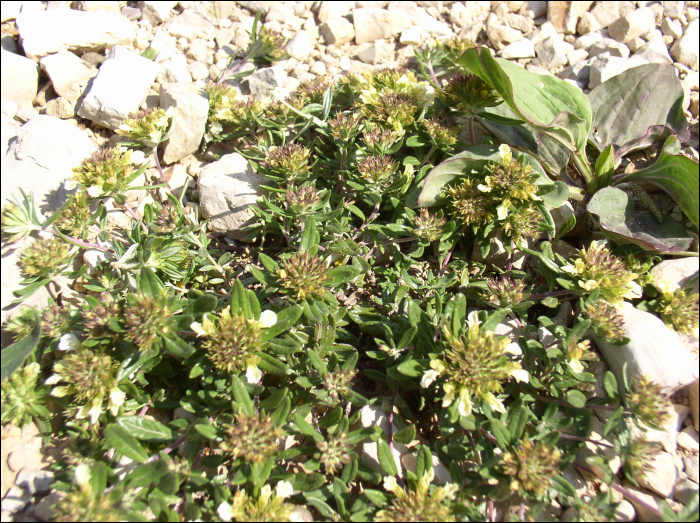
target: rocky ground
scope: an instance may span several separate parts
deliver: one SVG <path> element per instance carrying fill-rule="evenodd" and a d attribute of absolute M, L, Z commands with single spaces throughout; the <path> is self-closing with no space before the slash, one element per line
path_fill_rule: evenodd
<path fill-rule="evenodd" d="M 128 114 L 142 108 L 158 106 L 175 109 L 174 130 L 161 155 L 171 186 L 176 190 L 189 187 L 198 193 L 201 214 L 206 218 L 238 206 L 244 209 L 211 224 L 232 238 L 253 214 L 244 208 L 256 200 L 254 174 L 248 165 L 224 165 L 208 153 L 198 154 L 209 107 L 202 88 L 219 76 L 235 49 L 250 44 L 254 14 L 261 11 L 265 25 L 286 37 L 289 58 L 233 84 L 242 95 L 261 100 L 293 91 L 303 82 L 377 68 L 413 65 L 413 46 L 454 37 L 468 38 L 490 47 L 496 54 L 541 74 L 554 74 L 588 91 L 627 69 L 646 63 L 673 63 L 684 90 L 683 107 L 694 131 L 683 152 L 698 161 L 698 2 L 667 1 L 611 2 L 546 2 L 542 1 L 416 2 L 339 1 L 331 2 L 210 2 L 10 1 L 2 3 L 2 205 L 21 188 L 33 194 L 42 213 L 58 209 L 68 193 L 64 183 L 73 168 L 98 148 L 116 141 L 114 131 Z M 675 412 L 665 431 L 653 431 L 647 436 L 665 447 L 641 487 L 624 485 L 640 499 L 655 507 L 662 498 L 677 508 L 698 491 L 698 383 L 677 378 L 689 372 L 667 355 L 674 350 L 692 354 L 697 377 L 697 339 L 680 339 L 657 318 L 635 309 L 626 318 L 631 343 L 623 356 L 633 362 L 637 351 L 657 353 L 649 368 L 674 394 Z M 33 425 L 21 431 L 10 426 L 2 429 L 2 520 L 48 521 L 57 494 L 51 493 L 52 473 L 47 470 L 52 458 Z M 15 311 L 11 303 L 20 278 L 15 264 L 17 253 L 3 248 L 2 279 L 2 322 Z M 666 262 L 656 269 L 677 286 L 699 271 L 697 258 Z M 654 520 L 642 504 L 622 501 L 617 515 L 618 521 Z M 600 488 L 600 483 L 570 468 L 566 476 L 581 494 Z M 109 219 L 114 226 L 126 226 L 131 218 L 113 204 Z M 386 419 L 372 408 L 363 414 L 363 423 L 386 425 Z M 133 190 L 137 213 L 151 197 Z M 554 517 L 571 518 L 573 509 L 555 508 Z M 620 459 L 608 448 L 612 470 L 620 470 Z M 43 306 L 47 294 L 36 293 L 29 304 Z M 604 417 L 594 423 L 594 439 L 601 438 Z M 601 378 L 608 365 L 601 361 L 595 371 Z M 149 47 L 156 60 L 139 56 Z M 404 454 L 401 461 L 407 467 L 412 455 Z M 505 323 L 501 335 L 514 331 Z M 89 253 L 84 262 L 95 264 Z M 225 175 L 236 171 L 236 180 Z"/>

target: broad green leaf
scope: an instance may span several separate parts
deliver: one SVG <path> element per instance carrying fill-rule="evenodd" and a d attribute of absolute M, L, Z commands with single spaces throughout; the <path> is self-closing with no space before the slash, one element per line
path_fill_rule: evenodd
<path fill-rule="evenodd" d="M 669 137 L 666 141 L 662 150 L 654 164 L 622 178 L 617 183 L 640 181 L 650 182 L 665 190 L 675 199 L 683 211 L 697 228 L 699 221 L 699 208 L 700 202 L 698 178 L 698 163 L 680 154 L 680 141 L 674 137 Z"/>
<path fill-rule="evenodd" d="M 379 462 L 382 467 L 387 474 L 391 476 L 398 476 L 398 469 L 390 448 L 388 444 L 384 439 L 380 439 L 377 443 L 378 444 L 377 453 Z"/>
<path fill-rule="evenodd" d="M 216 428 L 210 425 L 202 424 L 195 424 L 194 429 L 205 438 L 211 440 L 215 440 L 218 436 Z"/>
<path fill-rule="evenodd" d="M 609 371 L 607 371 L 604 376 L 603 382 L 605 391 L 611 399 L 616 400 L 618 399 L 618 386 L 617 381 L 613 373 Z"/>
<path fill-rule="evenodd" d="M 139 463 L 143 463 L 147 461 L 149 457 L 147 453 L 136 437 L 132 436 L 125 428 L 117 424 L 110 424 L 105 427 L 104 432 L 105 441 L 109 447 L 113 448 L 118 452 L 131 459 Z"/>
<path fill-rule="evenodd" d="M 584 394 L 580 391 L 575 389 L 570 389 L 566 394 L 566 401 L 576 408 L 584 408 L 586 403 L 586 398 Z"/>
<path fill-rule="evenodd" d="M 516 441 L 520 440 L 525 427 L 528 422 L 533 416 L 532 411 L 528 408 L 522 405 L 510 410 L 508 414 L 508 427 L 512 440 Z"/>
<path fill-rule="evenodd" d="M 617 159 L 632 151 L 648 147 L 666 128 L 680 135 L 685 135 L 686 121 L 682 110 L 683 90 L 674 66 L 669 64 L 647 64 L 632 68 L 614 77 L 592 90 L 589 95 L 593 118 L 589 142 L 601 151 L 610 146 L 615 146 Z"/>
<path fill-rule="evenodd" d="M 418 451 L 416 465 L 416 477 L 421 478 L 428 472 L 433 469 L 433 465 L 432 454 L 429 448 L 425 445 L 421 445 Z"/>
<path fill-rule="evenodd" d="M 693 239 L 688 237 L 684 226 L 672 219 L 665 220 L 664 224 L 659 224 L 651 212 L 634 213 L 634 202 L 625 192 L 614 187 L 607 187 L 598 191 L 589 202 L 587 210 L 598 219 L 601 228 L 604 232 L 618 243 L 633 243 L 647 250 L 665 252 L 671 252 L 686 251 L 692 243 Z M 697 183 L 695 192 L 697 196 Z"/>
<path fill-rule="evenodd" d="M 568 200 L 570 195 L 569 186 L 565 183 L 561 181 L 557 181 L 550 187 L 545 187 L 546 192 L 539 195 L 543 202 L 552 208 L 557 208 L 564 204 Z"/>
<path fill-rule="evenodd" d="M 595 169 L 595 177 L 594 182 L 589 189 L 591 193 L 595 193 L 598 190 L 608 186 L 611 184 L 615 168 L 615 156 L 613 146 L 611 145 L 604 149 L 596 160 Z"/>
<path fill-rule="evenodd" d="M 254 319 L 247 294 L 247 292 L 242 283 L 238 278 L 231 289 L 231 314 L 234 315 L 241 313 L 245 318 Z"/>
<path fill-rule="evenodd" d="M 303 491 L 303 492 L 316 490 L 325 484 L 326 479 L 324 475 L 317 473 L 306 474 L 302 472 L 295 475 L 292 484 L 295 490 Z"/>
<path fill-rule="evenodd" d="M 172 439 L 172 430 L 165 425 L 157 421 L 146 418 L 142 416 L 121 416 L 116 419 L 117 424 L 124 428 L 133 436 L 140 440 L 153 441 L 167 441 Z"/>
<path fill-rule="evenodd" d="M 175 334 L 171 334 L 170 336 L 165 336 L 162 338 L 165 342 L 166 348 L 169 353 L 180 358 L 186 358 L 197 350 L 191 345 L 183 340 Z"/>
<path fill-rule="evenodd" d="M 259 368 L 269 374 L 278 375 L 286 375 L 289 371 L 289 367 L 278 359 L 277 358 L 266 353 L 259 353 L 258 356 L 260 359 L 258 366 Z"/>
<path fill-rule="evenodd" d="M 405 428 L 398 432 L 394 436 L 394 441 L 404 444 L 409 444 L 415 439 L 416 433 L 415 425 L 407 425 Z"/>
<path fill-rule="evenodd" d="M 487 47 L 468 49 L 456 62 L 465 67 L 491 85 L 503 98 L 506 104 L 514 111 L 516 115 L 536 129 L 556 139 L 572 152 L 584 151 L 590 131 L 592 118 L 591 106 L 583 91 L 567 82 L 551 75 L 538 75 L 504 59 L 494 59 Z"/>
<path fill-rule="evenodd" d="M 143 267 L 141 270 L 139 280 L 139 290 L 147 295 L 154 296 L 158 296 L 162 293 L 163 285 L 154 272 L 150 267 Z"/>
<path fill-rule="evenodd" d="M 36 309 L 30 309 L 29 314 L 34 318 L 34 326 L 31 332 L 21 339 L 6 348 L 2 351 L 1 374 L 2 381 L 10 377 L 14 371 L 18 369 L 29 355 L 34 351 L 41 337 L 41 322 Z"/>
<path fill-rule="evenodd" d="M 509 431 L 503 423 L 497 419 L 490 419 L 490 425 L 491 433 L 496 437 L 499 447 L 503 449 L 507 447 L 511 440 L 511 435 Z"/>
<path fill-rule="evenodd" d="M 288 306 L 277 314 L 277 320 L 275 324 L 263 331 L 262 341 L 267 341 L 285 332 L 290 328 L 295 325 L 301 316 L 302 312 L 302 308 L 295 305 L 293 306 Z"/>
<path fill-rule="evenodd" d="M 317 230 L 315 218 L 313 216 L 306 219 L 299 247 L 301 251 L 305 251 L 311 254 L 315 254 L 318 248 L 318 243 L 320 236 Z"/>
<path fill-rule="evenodd" d="M 419 360 L 408 360 L 403 362 L 397 366 L 397 371 L 405 376 L 412 377 L 418 377 L 422 376 L 429 367 L 429 360 L 425 359 Z"/>
<path fill-rule="evenodd" d="M 329 279 L 325 283 L 326 286 L 331 287 L 337 287 L 346 283 L 357 277 L 358 275 L 362 273 L 362 269 L 351 265 L 346 265 L 344 266 L 336 267 L 329 270 L 327 274 Z"/>

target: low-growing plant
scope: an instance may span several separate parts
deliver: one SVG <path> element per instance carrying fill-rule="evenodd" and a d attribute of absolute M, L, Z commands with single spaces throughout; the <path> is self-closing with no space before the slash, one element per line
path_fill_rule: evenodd
<path fill-rule="evenodd" d="M 20 251 L 19 262 L 25 276 L 18 302 L 47 285 L 52 299 L 46 311 L 24 308 L 5 327 L 17 340 L 2 352 L 2 422 L 21 425 L 35 421 L 49 434 L 48 418 L 71 443 L 57 465 L 58 520 L 299 520 L 302 505 L 317 519 L 340 521 L 482 521 L 534 519 L 557 503 L 574 507 L 580 521 L 610 519 L 617 505 L 612 490 L 634 497 L 619 485 L 602 448 L 613 446 L 624 459 L 624 476 L 636 483 L 656 451 L 645 439 L 633 439 L 632 427 L 661 428 L 672 406 L 662 390 L 646 376 L 602 375 L 603 396 L 592 395 L 595 336 L 621 345 L 628 341 L 618 306 L 627 300 L 655 313 L 677 331 L 697 328 L 697 295 L 654 291 L 649 270 L 662 254 L 688 254 L 697 225 L 697 165 L 677 154 L 685 120 L 668 96 L 639 117 L 624 112 L 641 100 L 637 85 L 678 84 L 665 65 L 640 66 L 585 94 L 555 77 L 535 75 L 461 40 L 415 52 L 423 76 L 401 69 L 352 74 L 264 102 L 240 99 L 224 80 L 250 74 L 244 63 L 265 64 L 283 57 L 282 40 L 255 21 L 251 47 L 235 52 L 227 69 L 208 91 L 210 107 L 204 146 L 217 141 L 242 154 L 267 181 L 244 246 L 214 239 L 180 192 L 144 206 L 140 214 L 130 207 L 129 191 L 148 190 L 155 198 L 167 184 L 133 187 L 150 154 L 162 176 L 157 149 L 171 127 L 168 113 L 158 109 L 132 117 L 119 129 L 131 142 L 97 153 L 73 171 L 78 192 L 48 219 L 37 214 L 30 194 L 2 210 L 3 235 Z M 641 222 L 627 188 L 642 181 L 656 183 L 674 197 L 691 222 L 690 233 L 682 225 Z M 629 175 L 614 175 L 622 156 L 665 139 L 654 164 Z M 578 215 L 556 225 L 550 212 L 571 198 L 586 204 L 593 221 L 573 234 Z M 598 484 L 596 497 L 581 497 L 561 473 L 573 465 Z M 666 505 L 647 509 L 667 521 L 698 518 L 697 494 L 678 515 Z M 112 198 L 134 219 L 125 231 L 109 225 L 105 199 Z M 605 442 L 589 437 L 596 412 L 603 413 Z M 86 250 L 100 257 L 88 267 L 74 261 Z M 587 442 L 599 451 L 584 458 L 577 451 Z M 611 88 L 630 93 L 628 99 L 612 101 Z M 483 144 L 475 144 L 479 124 L 489 131 Z M 534 263 L 517 262 L 526 253 Z"/>

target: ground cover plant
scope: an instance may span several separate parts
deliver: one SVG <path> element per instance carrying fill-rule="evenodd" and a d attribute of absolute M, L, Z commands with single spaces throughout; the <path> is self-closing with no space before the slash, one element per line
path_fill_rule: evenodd
<path fill-rule="evenodd" d="M 655 64 L 633 68 L 588 95 L 558 78 L 530 73 L 462 40 L 416 50 L 417 70 L 383 70 L 302 86 L 292 95 L 265 103 L 240 100 L 225 80 L 238 77 L 245 62 L 262 65 L 283 58 L 279 36 L 254 25 L 252 46 L 232 57 L 228 70 L 209 89 L 210 112 L 204 147 L 212 143 L 243 155 L 268 181 L 248 233 L 249 244 L 231 245 L 207 233 L 206 223 L 164 182 L 146 190 L 166 189 L 164 202 L 147 204 L 140 219 L 124 197 L 150 161 L 158 167 L 158 147 L 167 137 L 172 118 L 160 108 L 135 114 L 121 126 L 122 147 L 99 151 L 75 170 L 76 194 L 51 218 L 38 216 L 30 194 L 3 210 L 2 225 L 9 242 L 25 242 L 20 264 L 26 277 L 19 301 L 46 285 L 56 299 L 43 311 L 25 308 L 5 326 L 18 340 L 2 352 L 2 422 L 39 424 L 48 440 L 52 434 L 71 439 L 58 468 L 58 520 L 277 521 L 289 519 L 299 505 L 308 507 L 316 519 L 340 521 L 493 521 L 498 506 L 513 507 L 503 518 L 515 521 L 545 517 L 553 502 L 575 507 L 581 521 L 610 519 L 616 507 L 613 490 L 632 496 L 616 483 L 603 451 L 578 461 L 575 453 L 589 438 L 594 409 L 609 413 L 604 431 L 624 461 L 624 476 L 634 484 L 659 449 L 643 438 L 633 438 L 631 426 L 657 428 L 669 414 L 670 401 L 647 377 L 617 380 L 611 371 L 604 375 L 605 397 L 585 395 L 596 378 L 587 368 L 596 357 L 590 338 L 626 343 L 619 306 L 624 300 L 657 314 L 680 333 L 698 328 L 698 295 L 685 290 L 657 293 L 648 272 L 662 256 L 697 255 L 698 165 L 678 153 L 687 128 L 679 105 L 682 93 L 672 67 Z M 678 202 L 688 224 L 663 218 L 642 184 L 656 184 Z M 601 482 L 598 496 L 581 499 L 561 471 L 572 465 Z M 110 196 L 136 218 L 128 231 L 108 228 L 103 200 Z M 643 148 L 656 154 L 648 166 L 619 175 L 622 158 Z M 85 297 L 77 307 L 56 292 L 56 277 L 67 277 Z M 669 521 L 697 518 L 698 496 L 678 515 L 662 502 L 659 517 Z M 73 262 L 84 249 L 102 253 L 95 268 Z M 572 200 L 577 211 L 556 224 L 551 212 Z M 411 449 L 413 466 L 405 468 L 395 455 L 399 445 Z M 562 322 L 556 313 L 569 301 L 576 313 L 572 322 Z M 636 115 L 636 109 L 649 96 L 660 103 Z M 543 328 L 550 334 L 546 344 L 530 335 Z M 497 335 L 497 326 L 509 324 L 512 336 Z M 562 255 L 565 240 L 577 247 Z M 533 263 L 516 264 L 524 253 Z"/>

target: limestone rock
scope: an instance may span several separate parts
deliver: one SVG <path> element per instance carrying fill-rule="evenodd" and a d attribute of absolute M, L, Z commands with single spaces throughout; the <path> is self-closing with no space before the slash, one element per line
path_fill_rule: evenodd
<path fill-rule="evenodd" d="M 688 415 L 688 407 L 678 404 L 673 404 L 668 418 L 660 430 L 645 427 L 646 431 L 643 431 L 631 423 L 629 423 L 634 438 L 645 436 L 648 441 L 660 443 L 665 451 L 671 454 L 676 454 L 677 442 L 678 435 L 683 426 L 684 421 Z"/>
<path fill-rule="evenodd" d="M 64 97 L 75 105 L 81 95 L 88 84 L 89 80 L 98 74 L 98 69 L 87 64 L 73 53 L 69 51 L 62 51 L 45 57 L 40 60 L 40 64 L 42 68 L 50 78 L 55 91 L 59 96 Z"/>
<path fill-rule="evenodd" d="M 270 11 L 271 7 L 275 2 L 269 1 L 262 1 L 254 0 L 252 1 L 238 1 L 237 3 L 241 6 L 246 8 L 254 13 L 260 12 L 264 15 Z"/>
<path fill-rule="evenodd" d="M 357 44 L 372 42 L 379 39 L 387 39 L 414 25 L 408 15 L 401 11 L 389 11 L 384 9 L 366 8 L 356 8 L 353 13 L 353 22 L 355 33 L 355 40 Z"/>
<path fill-rule="evenodd" d="M 14 468 L 10 468 L 8 461 L 10 455 L 17 451 L 21 451 L 18 455 L 24 453 L 28 461 L 22 466 L 28 466 L 39 469 L 41 461 L 41 455 L 40 450 L 42 443 L 38 428 L 33 422 L 20 430 L 17 426 L 7 425 L 2 428 L 2 445 L 0 446 L 2 473 L 0 476 L 2 479 L 0 496 L 4 498 L 8 491 L 14 484 L 17 474 L 22 467 Z M 3 265 L 5 265 L 5 259 L 3 259 Z"/>
<path fill-rule="evenodd" d="M 320 31 L 327 45 L 332 45 L 339 46 L 345 43 L 350 42 L 355 38 L 355 30 L 353 24 L 344 18 L 332 18 L 327 21 L 321 26 Z"/>
<path fill-rule="evenodd" d="M 514 42 L 521 40 L 523 37 L 522 33 L 518 30 L 504 25 L 493 23 L 489 23 L 486 27 L 486 33 L 494 49 L 499 50 L 503 50 L 508 45 Z"/>
<path fill-rule="evenodd" d="M 171 14 L 171 10 L 177 5 L 177 1 L 168 0 L 166 1 L 138 1 L 138 7 L 142 13 L 142 20 L 148 20 L 153 26 L 158 25 L 168 20 Z"/>
<path fill-rule="evenodd" d="M 674 499 L 684 505 L 686 505 L 694 495 L 697 495 L 699 488 L 698 484 L 687 478 L 684 478 L 679 481 L 674 492 Z"/>
<path fill-rule="evenodd" d="M 599 55 L 591 62 L 590 69 L 590 73 L 589 88 L 592 89 L 603 83 L 613 77 L 629 69 L 629 62 L 626 58 Z"/>
<path fill-rule="evenodd" d="M 547 1 L 526 1 L 520 9 L 518 13 L 522 15 L 532 19 L 536 19 L 547 15 Z"/>
<path fill-rule="evenodd" d="M 636 9 L 634 3 L 627 1 L 617 1 L 613 2 L 597 2 L 591 11 L 583 14 L 577 26 L 579 34 L 583 35 L 595 31 L 605 28 L 620 18 L 625 16 Z"/>
<path fill-rule="evenodd" d="M 272 91 L 280 89 L 287 75 L 281 65 L 257 70 L 248 78 L 248 84 L 252 99 L 257 100 L 264 100 L 272 98 Z"/>
<path fill-rule="evenodd" d="M 614 448 L 600 446 L 590 442 L 584 442 L 584 445 L 578 450 L 576 455 L 579 462 L 584 463 L 587 457 L 595 456 L 599 449 L 602 451 L 613 474 L 617 474 L 622 466 L 622 461 L 619 455 L 616 453 Z M 594 417 L 591 417 L 591 432 L 587 439 L 603 442 L 612 446 L 613 442 L 607 439 L 602 436 L 604 429 L 604 424 Z"/>
<path fill-rule="evenodd" d="M 535 58 L 535 47 L 531 40 L 527 39 L 522 39 L 512 43 L 505 47 L 501 52 L 501 57 L 507 59 L 531 58 Z"/>
<path fill-rule="evenodd" d="M 192 78 L 188 68 L 187 57 L 183 54 L 177 54 L 159 64 L 159 70 L 156 76 L 156 81 L 161 84 L 170 83 L 177 83 L 188 84 L 192 82 Z"/>
<path fill-rule="evenodd" d="M 360 425 L 365 428 L 375 426 L 379 426 L 386 435 L 389 427 L 387 415 L 382 408 L 374 405 L 365 405 L 360 411 Z M 362 449 L 360 453 L 360 462 L 378 472 L 384 473 L 383 468 L 379 462 L 378 455 L 378 443 L 370 441 L 362 444 Z M 399 476 L 403 477 L 403 470 L 401 458 L 409 452 L 405 445 L 394 442 L 393 449 L 393 457 L 399 472 Z M 395 424 L 392 429 L 394 433 L 399 432 Z"/>
<path fill-rule="evenodd" d="M 174 108 L 174 113 L 170 136 L 163 150 L 163 163 L 168 164 L 174 163 L 197 150 L 203 137 L 208 114 L 209 106 L 207 98 L 205 94 L 192 86 L 180 84 L 166 84 L 161 87 L 160 98 L 160 105 L 163 109 Z"/>
<path fill-rule="evenodd" d="M 676 461 L 675 457 L 668 453 L 663 452 L 657 455 L 651 460 L 649 470 L 644 472 L 637 478 L 640 485 L 653 491 L 667 498 L 672 496 L 679 476 L 679 471 L 676 465 Z"/>
<path fill-rule="evenodd" d="M 486 1 L 471 1 L 466 3 L 458 2 L 452 4 L 449 14 L 450 21 L 459 27 L 465 27 L 477 21 L 482 21 L 486 19 L 490 11 L 490 2 Z"/>
<path fill-rule="evenodd" d="M 617 57 L 628 58 L 630 54 L 629 48 L 625 45 L 611 38 L 603 38 L 592 45 L 588 50 L 590 59 L 594 57 L 607 52 L 610 56 Z"/>
<path fill-rule="evenodd" d="M 41 521 L 51 521 L 54 519 L 55 509 L 61 498 L 57 492 L 52 492 L 47 496 L 43 497 L 36 505 L 34 512 L 34 516 Z"/>
<path fill-rule="evenodd" d="M 432 456 L 433 470 L 435 475 L 433 481 L 434 484 L 440 485 L 444 485 L 452 482 L 452 480 L 450 472 L 441 461 L 437 455 L 433 452 Z M 401 461 L 406 469 L 414 473 L 416 470 L 418 452 L 413 453 L 402 456 Z"/>
<path fill-rule="evenodd" d="M 17 486 L 12 486 L 2 500 L 1 508 L 3 512 L 8 512 L 12 514 L 22 512 L 32 497 L 31 493 Z"/>
<path fill-rule="evenodd" d="M 351 13 L 355 6 L 355 1 L 322 1 L 318 13 L 318 21 L 322 24 L 333 18 L 339 18 Z"/>
<path fill-rule="evenodd" d="M 699 479 L 699 454 L 695 453 L 684 457 L 685 472 L 690 479 L 696 483 L 700 482 Z"/>
<path fill-rule="evenodd" d="M 157 64 L 122 47 L 118 46 L 110 51 L 106 60 L 100 69 L 78 109 L 77 114 L 109 129 L 116 129 L 129 114 L 138 110 L 140 105 L 144 101 L 157 74 Z"/>
<path fill-rule="evenodd" d="M 28 58 L 37 59 L 62 50 L 67 50 L 83 53 L 91 51 L 100 52 L 120 44 L 129 45 L 135 40 L 135 26 L 121 13 L 79 11 L 68 9 L 23 13 L 18 16 L 16 22 L 22 45 Z"/>
<path fill-rule="evenodd" d="M 19 106 L 26 104 L 31 104 L 37 95 L 38 83 L 38 68 L 36 63 L 29 59 L 2 49 L 0 55 L 2 62 L 0 96 L 4 99 L 12 100 Z"/>
<path fill-rule="evenodd" d="M 647 508 L 650 506 L 658 511 L 659 503 L 663 498 L 648 490 L 634 485 L 630 481 L 626 481 L 621 485 L 628 491 L 633 494 L 636 499 L 629 499 L 636 509 L 638 521 L 643 522 L 658 522 L 658 516 Z M 637 500 L 642 500 L 644 504 L 639 503 Z"/>
<path fill-rule="evenodd" d="M 698 23 L 700 23 L 697 18 L 687 26 L 683 35 L 671 48 L 671 53 L 675 60 L 689 67 L 694 71 L 698 71 L 698 47 L 697 43 L 699 35 Z"/>
<path fill-rule="evenodd" d="M 50 116 L 54 116 L 61 119 L 69 119 L 75 117 L 75 104 L 70 102 L 66 97 L 58 97 L 47 102 L 44 108 L 43 113 Z"/>
<path fill-rule="evenodd" d="M 685 1 L 677 1 L 665 1 L 664 4 L 663 14 L 671 18 L 675 19 L 679 19 L 683 14 L 685 5 Z"/>
<path fill-rule="evenodd" d="M 210 219 L 209 225 L 211 231 L 220 232 L 233 239 L 244 240 L 246 235 L 240 230 L 252 222 L 254 215 L 249 207 L 255 204 L 261 193 L 260 185 L 266 182 L 266 178 L 256 174 L 246 160 L 238 152 L 223 156 L 219 161 L 210 164 L 202 168 L 198 177 L 198 187 L 200 195 L 200 208 L 205 219 Z"/>
<path fill-rule="evenodd" d="M 574 50 L 574 46 L 554 36 L 553 35 L 534 47 L 542 66 L 550 69 L 554 69 L 567 64 L 567 54 Z"/>
<path fill-rule="evenodd" d="M 678 434 L 677 442 L 678 446 L 688 451 L 696 453 L 700 451 L 699 435 L 697 429 L 696 431 L 694 427 L 690 426 L 685 428 L 682 432 Z"/>
<path fill-rule="evenodd" d="M 204 37 L 213 36 L 215 32 L 215 26 L 201 13 L 193 9 L 185 9 L 182 13 L 170 20 L 167 25 L 167 29 L 170 34 L 177 38 L 185 38 L 191 42 L 200 37 Z"/>
<path fill-rule="evenodd" d="M 694 427 L 696 431 L 700 431 L 699 398 L 698 399 L 699 393 L 699 383 L 697 379 L 693 383 L 689 388 L 689 399 L 690 409 L 692 417 L 694 423 Z"/>
<path fill-rule="evenodd" d="M 293 58 L 300 60 L 304 60 L 308 58 L 313 48 L 309 35 L 305 30 L 301 30 L 286 44 L 285 51 Z"/>
<path fill-rule="evenodd" d="M 54 476 L 53 472 L 46 470 L 37 470 L 31 467 L 24 467 L 19 471 L 14 484 L 24 489 L 33 495 L 37 493 L 43 494 L 49 491 L 50 486 L 53 481 Z"/>
<path fill-rule="evenodd" d="M 375 64 L 386 61 L 393 58 L 394 54 L 394 44 L 389 45 L 383 42 L 385 41 L 378 40 L 362 51 L 358 55 L 361 61 L 368 64 Z"/>
<path fill-rule="evenodd" d="M 593 2 L 591 1 L 550 1 L 548 4 L 548 20 L 554 25 L 558 32 L 568 34 L 574 34 L 576 31 L 576 27 L 580 16 L 587 11 Z"/>
<path fill-rule="evenodd" d="M 654 11 L 649 7 L 643 7 L 629 13 L 623 17 L 618 19 L 607 28 L 611 37 L 621 42 L 626 43 L 653 30 L 655 26 L 655 18 Z"/>

